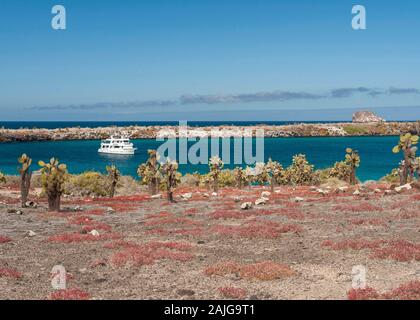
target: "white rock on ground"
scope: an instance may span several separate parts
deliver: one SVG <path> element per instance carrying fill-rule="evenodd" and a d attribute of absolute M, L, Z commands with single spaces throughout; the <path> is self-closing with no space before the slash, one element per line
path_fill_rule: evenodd
<path fill-rule="evenodd" d="M 261 194 L 261 197 L 264 198 L 269 198 L 271 196 L 271 192 L 265 191 L 264 190 Z"/>
<path fill-rule="evenodd" d="M 188 200 L 192 198 L 192 193 L 184 193 L 186 194 L 182 194 L 181 196 L 184 200 Z"/>
<path fill-rule="evenodd" d="M 265 205 L 268 200 L 267 198 L 260 198 L 256 200 L 255 201 L 255 205 L 257 206 L 261 205 Z"/>
<path fill-rule="evenodd" d="M 28 236 L 31 237 L 37 236 L 36 235 L 36 233 L 34 231 L 30 230 L 28 232 Z"/>
<path fill-rule="evenodd" d="M 93 230 L 88 233 L 91 234 L 93 236 L 99 236 L 99 232 L 97 230 Z"/>
<path fill-rule="evenodd" d="M 360 195 L 361 194 L 359 190 L 355 190 L 353 193 L 353 195 Z"/>
<path fill-rule="evenodd" d="M 218 193 L 214 192 L 211 194 L 211 195 L 215 197 L 218 196 Z"/>
<path fill-rule="evenodd" d="M 397 187 L 394 190 L 399 193 L 400 193 L 405 190 L 407 190 L 407 191 L 412 189 L 412 188 L 411 184 L 405 184 L 405 185 Z"/>
<path fill-rule="evenodd" d="M 151 198 L 154 199 L 161 199 L 162 198 L 162 194 L 154 194 L 156 195 L 152 195 Z"/>
<path fill-rule="evenodd" d="M 252 208 L 253 204 L 250 202 L 246 202 L 241 204 L 241 209 L 243 210 L 247 210 Z"/>
<path fill-rule="evenodd" d="M 295 202 L 303 202 L 304 200 L 304 199 L 300 197 L 296 197 L 292 200 Z"/>

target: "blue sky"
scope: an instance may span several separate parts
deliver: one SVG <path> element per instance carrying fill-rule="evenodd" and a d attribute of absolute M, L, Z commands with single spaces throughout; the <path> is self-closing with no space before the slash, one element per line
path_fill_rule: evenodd
<path fill-rule="evenodd" d="M 420 1 L 362 0 L 358 1 L 334 0 L 313 1 L 307 0 L 139 0 L 133 1 L 99 0 L 0 0 L 0 120 L 271 120 L 350 119 L 352 110 L 373 109 L 393 119 L 405 118 L 413 120 L 420 118 L 420 42 L 418 38 Z M 59 31 L 51 29 L 51 7 L 56 4 L 63 4 L 67 11 L 67 30 Z M 351 9 L 354 4 L 363 4 L 367 11 L 367 30 L 356 31 L 351 28 Z"/>

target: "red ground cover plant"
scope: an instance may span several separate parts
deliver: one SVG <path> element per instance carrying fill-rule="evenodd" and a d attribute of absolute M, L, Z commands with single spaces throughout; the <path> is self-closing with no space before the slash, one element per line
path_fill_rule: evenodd
<path fill-rule="evenodd" d="M 241 288 L 229 287 L 221 287 L 223 288 L 219 288 L 218 290 L 223 297 L 230 299 L 242 299 L 246 297 L 247 293 L 247 291 Z"/>
<path fill-rule="evenodd" d="M 92 231 L 93 230 L 100 230 L 104 231 L 109 232 L 113 229 L 112 228 L 110 225 L 100 222 L 95 222 L 88 225 L 83 226 L 82 231 L 87 233 Z"/>
<path fill-rule="evenodd" d="M 372 300 L 376 299 L 385 300 L 420 300 L 420 281 L 416 280 L 418 281 L 413 281 L 403 284 L 396 288 L 388 292 L 382 294 L 378 293 L 374 288 L 369 287 L 362 289 L 352 289 L 347 292 L 347 298 L 350 300 Z"/>
<path fill-rule="evenodd" d="M 107 240 L 118 239 L 122 237 L 120 234 L 113 233 L 101 234 L 99 236 L 95 236 L 90 234 L 72 233 L 66 233 L 68 234 L 63 234 L 52 236 L 47 239 L 47 241 L 55 243 L 71 243 L 90 242 Z"/>
<path fill-rule="evenodd" d="M 191 216 L 195 215 L 195 214 L 199 213 L 199 210 L 196 208 L 188 208 L 190 209 L 186 209 L 184 213 L 184 215 Z"/>
<path fill-rule="evenodd" d="M 410 300 L 420 300 L 420 281 L 416 280 L 418 281 L 412 281 L 401 285 L 397 288 L 392 290 L 389 292 L 384 294 L 383 297 L 387 299 Z"/>
<path fill-rule="evenodd" d="M 169 229 L 157 228 L 149 230 L 146 231 L 147 234 L 150 234 L 164 236 L 172 235 L 191 236 L 200 236 L 204 234 L 204 229 L 200 227 L 195 227 L 197 228 L 189 228 Z"/>
<path fill-rule="evenodd" d="M 246 218 L 246 214 L 243 213 L 243 212 L 231 210 L 216 210 L 210 214 L 210 218 L 213 219 L 242 219 Z"/>
<path fill-rule="evenodd" d="M 347 299 L 350 300 L 367 300 L 380 299 L 381 295 L 374 289 L 370 287 L 365 287 L 367 288 L 363 288 L 355 289 L 353 288 L 347 292 Z"/>
<path fill-rule="evenodd" d="M 11 238 L 4 236 L 0 236 L 0 244 L 11 242 L 12 240 Z"/>
<path fill-rule="evenodd" d="M 394 241 L 389 241 L 386 245 L 380 248 L 375 248 L 372 253 L 372 258 L 385 259 L 390 259 L 398 261 L 411 261 L 413 260 L 420 261 L 420 244 L 416 244 L 409 242 L 405 240 L 392 240 Z"/>
<path fill-rule="evenodd" d="M 173 217 L 174 215 L 168 212 L 164 211 L 165 212 L 154 213 L 145 215 L 145 219 L 159 219 Z"/>
<path fill-rule="evenodd" d="M 235 273 L 239 275 L 243 279 L 252 279 L 256 280 L 267 281 L 289 277 L 295 275 L 295 271 L 294 271 L 288 266 L 283 264 L 279 264 L 271 261 L 266 261 L 252 264 L 248 264 L 242 265 L 236 262 L 232 261 L 226 261 L 224 262 L 220 262 L 206 268 L 203 272 L 208 276 L 217 275 L 222 276 Z"/>
<path fill-rule="evenodd" d="M 322 244 L 323 247 L 328 247 L 333 250 L 346 250 L 350 249 L 354 250 L 371 249 L 371 258 L 382 259 L 390 259 L 401 262 L 406 261 L 420 261 L 420 244 L 416 244 L 405 240 L 392 240 L 388 241 L 382 240 L 353 239 L 349 239 L 336 242 L 329 240 L 324 241 Z"/>
<path fill-rule="evenodd" d="M 365 218 L 361 218 L 357 219 L 351 219 L 350 222 L 354 225 L 362 225 L 381 226 L 385 226 L 386 224 L 386 223 L 383 219 L 377 218 L 371 218 L 363 219 Z"/>
<path fill-rule="evenodd" d="M 338 205 L 334 207 L 333 208 L 334 211 L 353 212 L 382 212 L 383 210 L 381 207 L 375 206 L 369 203 L 365 202 L 354 205 L 348 204 Z"/>
<path fill-rule="evenodd" d="M 84 211 L 85 216 L 86 215 L 94 215 L 101 216 L 105 214 L 106 210 L 103 208 L 93 208 L 95 209 L 91 209 Z"/>
<path fill-rule="evenodd" d="M 82 290 L 75 288 L 72 289 L 68 289 L 58 290 L 50 294 L 49 300 L 89 300 L 90 298 L 90 294 Z"/>
<path fill-rule="evenodd" d="M 215 225 L 217 226 L 212 227 L 210 231 L 220 234 L 224 236 L 237 236 L 245 238 L 253 238 L 274 239 L 280 237 L 282 233 L 295 232 L 301 232 L 302 230 L 299 226 L 291 224 L 281 224 L 276 222 L 268 221 L 258 221 L 255 220 L 244 223 L 243 225 L 239 226 Z"/>
<path fill-rule="evenodd" d="M 0 268 L 0 278 L 2 277 L 18 279 L 22 278 L 22 274 L 16 270 L 15 269 L 5 268 Z"/>
<path fill-rule="evenodd" d="M 155 263 L 156 260 L 169 259 L 184 262 L 192 260 L 194 256 L 190 253 L 185 251 L 190 251 L 193 246 L 187 243 L 169 242 L 156 242 L 156 241 L 141 245 L 130 243 L 120 243 L 123 249 L 113 254 L 110 260 L 111 264 L 115 267 L 134 266 L 150 265 Z"/>
<path fill-rule="evenodd" d="M 352 250 L 373 249 L 378 248 L 387 242 L 383 240 L 378 240 L 356 239 L 347 239 L 342 241 L 334 242 L 331 240 L 327 240 L 322 243 L 323 248 L 324 247 L 328 247 L 333 250 L 346 250 L 350 249 Z"/>
<path fill-rule="evenodd" d="M 174 216 L 170 217 L 154 219 L 150 219 L 143 224 L 146 226 L 158 226 L 176 224 L 181 224 L 191 226 L 199 225 L 202 223 L 199 221 L 195 221 L 191 219 L 182 217 L 177 217 Z"/>

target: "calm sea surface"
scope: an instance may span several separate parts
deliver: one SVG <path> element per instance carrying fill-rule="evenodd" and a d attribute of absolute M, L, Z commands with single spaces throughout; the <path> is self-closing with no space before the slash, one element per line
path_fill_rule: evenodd
<path fill-rule="evenodd" d="M 397 137 L 313 137 L 309 138 L 266 138 L 264 142 L 266 160 L 270 157 L 286 166 L 290 164 L 293 154 L 306 153 L 308 160 L 318 168 L 325 168 L 333 165 L 335 161 L 343 160 L 345 148 L 349 147 L 359 150 L 361 157 L 361 165 L 358 171 L 358 176 L 362 181 L 379 179 L 396 167 L 400 159 L 400 155 L 393 154 L 391 150 L 397 141 Z M 17 174 L 17 157 L 23 153 L 27 153 L 36 163 L 40 160 L 47 160 L 51 157 L 55 156 L 68 165 L 69 171 L 73 173 L 79 173 L 88 170 L 93 170 L 104 172 L 106 165 L 113 163 L 119 167 L 123 174 L 136 176 L 136 170 L 138 165 L 147 159 L 147 149 L 157 149 L 161 142 L 151 139 L 133 141 L 138 150 L 134 156 L 102 155 L 97 152 L 100 141 L 78 141 L 10 143 L 0 144 L 0 171 L 9 174 Z M 207 165 L 189 165 L 180 165 L 180 171 L 184 173 L 196 171 L 202 173 L 207 171 Z M 35 170 L 38 165 L 33 165 Z M 233 149 L 231 157 L 233 160 Z M 234 166 L 225 166 L 229 168 Z"/>

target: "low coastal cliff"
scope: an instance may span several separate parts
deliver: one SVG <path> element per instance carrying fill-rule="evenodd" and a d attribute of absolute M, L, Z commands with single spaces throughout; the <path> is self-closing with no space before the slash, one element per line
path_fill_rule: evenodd
<path fill-rule="evenodd" d="M 216 137 L 239 137 L 251 130 L 253 135 L 260 129 L 264 130 L 264 137 L 317 137 L 350 136 L 390 136 L 399 135 L 408 132 L 420 134 L 420 121 L 415 122 L 389 122 L 367 123 L 336 123 L 308 124 L 272 125 L 240 126 L 188 127 L 188 136 L 202 136 L 209 133 L 213 130 L 218 130 Z M 81 140 L 94 140 L 107 138 L 112 134 L 124 133 L 132 139 L 154 139 L 159 135 L 167 136 L 175 133 L 177 137 L 179 126 L 130 126 L 128 127 L 72 128 L 46 129 L 28 129 L 24 128 L 18 129 L 0 129 L 0 142 L 48 141 Z"/>

